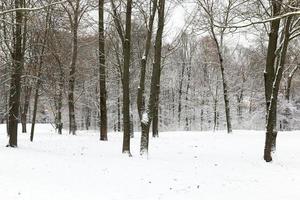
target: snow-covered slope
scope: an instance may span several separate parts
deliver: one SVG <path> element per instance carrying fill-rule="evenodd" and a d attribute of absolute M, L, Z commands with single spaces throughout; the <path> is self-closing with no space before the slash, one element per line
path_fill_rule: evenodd
<path fill-rule="evenodd" d="M 263 132 L 243 131 L 235 131 L 230 135 L 220 132 L 213 133 L 187 132 L 174 132 L 162 133 L 158 139 L 151 139 L 148 159 L 139 157 L 139 137 L 137 133 L 131 145 L 133 157 L 129 158 L 121 154 L 121 146 L 122 140 L 121 133 L 109 133 L 109 142 L 100 142 L 98 132 L 86 131 L 79 132 L 77 136 L 63 135 L 57 135 L 50 125 L 38 125 L 34 142 L 29 142 L 29 134 L 19 134 L 19 148 L 15 149 L 5 147 L 7 140 L 5 133 L 5 125 L 0 125 L 0 199 L 7 200 L 125 200 L 154 200 L 158 199 L 167 200 L 251 200 L 255 199 L 274 200 L 295 200 L 300 199 L 300 133 L 295 132 L 287 133 L 280 133 L 278 140 L 278 151 L 274 163 L 266 164 L 262 158 L 264 136 Z"/>

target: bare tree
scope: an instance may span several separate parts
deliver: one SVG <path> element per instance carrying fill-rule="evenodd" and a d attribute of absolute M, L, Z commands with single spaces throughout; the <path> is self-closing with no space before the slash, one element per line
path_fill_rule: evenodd
<path fill-rule="evenodd" d="M 76 131 L 77 127 L 76 126 L 75 107 L 74 90 L 75 90 L 76 70 L 76 69 L 78 53 L 78 33 L 79 25 L 83 15 L 87 11 L 88 5 L 87 3 L 81 0 L 76 0 L 74 1 L 68 0 L 68 5 L 63 5 L 64 9 L 67 13 L 70 25 L 70 28 L 72 32 L 72 51 L 70 67 L 69 78 L 68 102 L 69 112 L 69 133 L 75 135 L 76 135 Z"/>
<path fill-rule="evenodd" d="M 153 119 L 155 112 L 155 107 L 156 107 L 158 91 L 160 82 L 159 83 L 161 70 L 162 47 L 162 43 L 163 33 L 165 21 L 165 0 L 159 0 L 158 7 L 157 6 L 158 12 L 158 21 L 156 37 L 155 41 L 154 60 L 152 71 L 151 82 L 151 87 L 149 100 L 147 110 L 143 113 L 142 120 L 142 124 L 141 129 L 142 127 L 141 139 L 140 154 L 143 155 L 148 153 L 149 139 L 149 131 L 152 119 Z"/>
<path fill-rule="evenodd" d="M 216 46 L 218 57 L 223 89 L 223 94 L 225 109 L 226 122 L 227 128 L 227 132 L 230 133 L 232 132 L 230 109 L 228 87 L 227 81 L 225 75 L 225 67 L 224 60 L 225 62 L 224 53 L 224 39 L 225 35 L 228 30 L 227 26 L 230 22 L 234 20 L 234 19 L 231 15 L 232 10 L 237 2 L 237 0 L 229 0 L 225 2 L 219 2 L 215 0 L 204 1 L 196 0 L 201 10 L 202 9 L 207 20 L 207 29 L 210 35 L 214 41 Z M 224 26 L 219 28 L 215 26 L 216 22 L 217 15 L 220 15 L 219 19 Z M 217 6 L 223 6 L 224 13 L 220 14 L 217 14 L 215 10 Z"/>
<path fill-rule="evenodd" d="M 131 23 L 132 11 L 132 0 L 126 0 L 126 11 L 125 28 L 125 32 L 122 23 L 121 15 L 117 12 L 117 8 L 113 0 L 111 0 L 114 21 L 119 37 L 122 42 L 123 52 L 123 70 L 120 71 L 122 75 L 123 97 L 123 132 L 124 130 L 123 139 L 123 143 L 122 152 L 131 156 L 130 149 L 130 92 L 129 83 L 130 77 L 129 71 L 131 59 L 131 27 L 132 21 Z"/>

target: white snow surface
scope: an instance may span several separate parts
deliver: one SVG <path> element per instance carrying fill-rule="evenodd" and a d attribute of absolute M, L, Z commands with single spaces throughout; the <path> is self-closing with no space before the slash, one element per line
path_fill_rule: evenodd
<path fill-rule="evenodd" d="M 109 133 L 109 141 L 105 142 L 100 141 L 98 131 L 79 131 L 77 136 L 68 135 L 65 131 L 63 135 L 57 135 L 50 125 L 37 125 L 35 138 L 33 143 L 29 142 L 29 134 L 19 134 L 19 148 L 6 148 L 7 140 L 5 125 L 0 125 L 0 199 L 7 200 L 122 200 L 220 200 L 251 200 L 255 199 L 274 200 L 295 200 L 300 199 L 300 132 L 291 132 L 279 133 L 277 153 L 275 159 L 272 163 L 265 163 L 262 158 L 264 139 L 264 131 L 234 131 L 232 135 L 222 132 L 161 132 L 159 138 L 151 139 L 148 159 L 139 157 L 139 133 L 132 141 L 131 150 L 133 157 L 128 157 L 121 154 L 122 133 Z"/>

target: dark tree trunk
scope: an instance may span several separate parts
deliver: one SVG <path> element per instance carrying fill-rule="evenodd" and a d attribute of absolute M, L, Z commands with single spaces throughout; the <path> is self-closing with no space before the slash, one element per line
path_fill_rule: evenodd
<path fill-rule="evenodd" d="M 21 119 L 22 129 L 22 133 L 26 133 L 27 132 L 26 127 L 27 119 L 27 115 L 29 107 L 30 100 L 31 94 L 31 86 L 30 86 L 26 84 L 30 84 L 26 81 L 26 77 L 24 83 L 25 81 L 24 101 L 23 108 L 21 112 Z M 23 57 L 25 55 L 26 47 L 26 43 L 27 25 L 27 16 L 25 13 L 24 20 L 23 37 L 22 49 L 22 53 Z M 24 0 L 23 3 L 23 7 L 26 7 L 25 2 Z M 24 62 L 22 62 L 22 67 L 24 70 Z"/>
<path fill-rule="evenodd" d="M 190 62 L 188 63 L 187 72 L 187 82 L 186 91 L 186 95 L 185 102 L 186 100 L 185 109 L 186 114 L 185 119 L 185 129 L 186 131 L 190 131 L 191 124 L 189 123 L 190 121 L 190 115 L 187 113 L 191 113 L 189 111 L 188 104 L 187 106 L 189 99 L 190 88 L 191 76 L 191 59 L 190 57 Z"/>
<path fill-rule="evenodd" d="M 22 131 L 22 133 L 26 133 L 27 131 L 26 127 L 27 121 L 27 116 L 29 108 L 31 94 L 32 88 L 31 86 L 26 86 L 26 88 L 24 92 L 25 93 L 24 97 L 24 101 L 23 108 L 21 115 Z"/>
<path fill-rule="evenodd" d="M 211 29 L 213 37 L 214 42 L 215 40 L 215 45 L 216 45 L 219 63 L 220 71 L 221 71 L 221 75 L 223 90 L 223 95 L 225 111 L 226 123 L 227 129 L 227 133 L 231 133 L 232 131 L 231 119 L 230 110 L 229 98 L 228 91 L 228 87 L 227 82 L 225 77 L 225 73 L 224 60 L 222 51 L 223 45 L 222 47 L 223 41 L 223 35 L 221 35 L 221 40 L 220 44 L 219 42 L 216 35 L 215 34 L 213 27 Z"/>
<path fill-rule="evenodd" d="M 37 77 L 38 79 L 36 84 L 34 100 L 33 111 L 33 115 L 31 128 L 30 137 L 30 141 L 33 142 L 35 126 L 36 121 L 37 109 L 38 104 L 39 90 L 41 83 L 41 66 L 42 68 L 41 64 L 38 69 L 38 73 Z"/>
<path fill-rule="evenodd" d="M 160 88 L 160 82 L 161 72 L 161 68 L 158 75 L 158 83 L 156 87 L 155 102 L 154 106 L 154 110 L 152 126 L 152 137 L 159 137 L 159 133 L 158 129 L 159 123 L 159 104 Z"/>
<path fill-rule="evenodd" d="M 39 65 L 37 71 L 37 81 L 35 90 L 34 103 L 32 123 L 31 128 L 30 137 L 30 141 L 33 142 L 34 134 L 36 119 L 38 102 L 40 85 L 41 85 L 42 81 L 41 80 L 42 71 L 43 61 L 46 43 L 47 41 L 49 19 L 51 18 L 49 16 L 50 14 L 48 10 L 46 17 L 46 23 L 45 30 L 42 40 L 43 38 L 41 50 L 39 53 Z"/>
<path fill-rule="evenodd" d="M 237 112 L 238 122 L 239 124 L 242 123 L 243 114 L 242 111 L 243 113 L 242 109 L 243 93 L 243 87 L 240 92 L 236 95 L 237 103 Z"/>
<path fill-rule="evenodd" d="M 178 123 L 180 128 L 181 124 L 181 115 L 182 107 L 182 103 L 181 99 L 182 99 L 183 82 L 185 70 L 185 64 L 183 60 L 181 71 L 179 83 L 178 102 Z"/>
<path fill-rule="evenodd" d="M 162 40 L 164 25 L 164 20 L 165 22 L 164 16 L 165 4 L 165 0 L 159 0 L 158 13 L 158 26 L 155 43 L 155 49 L 154 62 L 152 71 L 151 84 L 150 96 L 148 104 L 148 113 L 144 113 L 143 115 L 142 124 L 142 131 L 141 140 L 140 153 L 141 155 L 146 154 L 148 154 L 149 138 L 149 131 L 152 120 L 154 116 L 155 110 L 156 99 L 158 94 L 159 83 L 161 67 L 161 60 L 162 44 Z"/>
<path fill-rule="evenodd" d="M 99 72 L 99 76 L 100 82 L 99 80 L 100 88 L 100 140 L 104 141 L 108 141 L 107 134 L 107 114 L 106 95 L 107 95 L 106 90 L 106 75 L 105 54 L 105 46 L 104 25 L 104 0 L 99 0 L 99 65 L 100 63 Z"/>
<path fill-rule="evenodd" d="M 152 7 L 151 6 L 152 12 L 149 19 L 149 25 L 147 28 L 147 34 L 146 38 L 145 47 L 144 51 L 143 56 L 141 59 L 141 65 L 140 80 L 139 89 L 138 87 L 137 104 L 138 112 L 140 120 L 142 120 L 142 116 L 145 111 L 145 99 L 144 95 L 145 85 L 145 80 L 146 68 L 149 54 L 151 45 L 152 36 L 154 19 L 155 19 L 155 15 L 157 8 L 157 0 L 153 0 Z"/>
<path fill-rule="evenodd" d="M 58 134 L 62 134 L 63 125 L 62 120 L 62 109 L 63 93 L 63 72 L 61 72 L 60 77 L 59 88 L 59 92 L 57 102 L 57 120 L 56 125 L 58 132 Z"/>
<path fill-rule="evenodd" d="M 117 131 L 120 132 L 121 130 L 121 106 L 120 97 L 118 97 L 117 104 Z"/>
<path fill-rule="evenodd" d="M 132 5 L 132 0 L 127 0 L 126 13 L 126 24 L 125 37 L 123 47 L 124 60 L 123 77 L 122 82 L 123 80 L 123 132 L 124 130 L 123 139 L 123 145 L 122 152 L 131 156 L 130 149 L 130 100 L 129 79 L 130 81 L 129 72 L 131 56 L 131 27 Z"/>
<path fill-rule="evenodd" d="M 293 69 L 289 74 L 287 78 L 286 85 L 285 98 L 289 103 L 290 99 L 290 95 L 291 91 L 292 80 L 294 75 L 297 70 L 298 70 L 299 66 L 297 64 L 297 66 L 293 68 Z"/>
<path fill-rule="evenodd" d="M 70 69 L 69 78 L 69 84 L 68 97 L 69 117 L 69 133 L 75 135 L 76 135 L 76 131 L 77 127 L 76 126 L 75 107 L 74 96 L 75 84 L 76 66 L 78 50 L 78 38 L 77 34 L 78 28 L 77 20 L 76 18 L 75 23 L 73 29 L 73 33 L 72 52 L 72 57 Z"/>
<path fill-rule="evenodd" d="M 271 29 L 269 35 L 269 40 L 267 54 L 265 70 L 264 77 L 265 89 L 266 111 L 266 124 L 268 124 L 268 118 L 272 119 L 272 124 L 269 124 L 270 127 L 275 127 L 276 129 L 276 113 L 272 109 L 270 114 L 269 110 L 271 102 L 271 97 L 274 79 L 275 77 L 275 66 L 276 54 L 278 39 L 278 35 L 280 23 L 280 20 L 276 20 L 270 22 Z M 264 155 L 264 159 L 269 163 L 272 159 L 271 155 L 272 147 L 272 143 L 276 144 L 275 143 L 275 135 L 277 135 L 277 130 L 271 132 L 267 130 L 266 137 Z M 273 17 L 279 15 L 281 10 L 281 6 L 282 0 L 272 0 L 271 3 L 273 9 L 272 10 L 272 15 Z"/>
<path fill-rule="evenodd" d="M 201 103 L 200 119 L 200 131 L 203 131 L 204 117 L 204 107 L 203 109 L 204 105 L 204 100 L 202 100 Z"/>
<path fill-rule="evenodd" d="M 64 72 L 62 66 L 62 64 L 58 56 L 55 55 L 56 60 L 59 66 L 59 77 L 58 88 L 55 100 L 55 106 L 56 110 L 55 119 L 55 126 L 58 133 L 59 134 L 60 134 L 61 136 L 63 127 L 62 118 L 62 114 L 63 98 L 64 80 Z"/>
<path fill-rule="evenodd" d="M 272 152 L 275 152 L 276 148 L 276 141 L 277 137 L 276 122 L 277 104 L 278 94 L 279 88 L 283 73 L 288 45 L 289 44 L 290 28 L 292 17 L 288 17 L 286 20 L 285 26 L 282 35 L 283 33 L 283 43 L 276 68 L 277 68 L 276 74 L 274 76 L 274 80 L 272 86 L 272 87 L 268 89 L 271 91 L 270 100 L 269 106 L 267 112 L 266 134 L 264 153 L 264 159 L 267 163 L 268 162 L 272 161 Z"/>
<path fill-rule="evenodd" d="M 216 131 L 217 129 L 218 114 L 217 109 L 217 103 L 218 103 L 217 99 L 214 99 L 214 103 L 213 108 L 214 112 L 213 123 L 213 131 Z"/>
<path fill-rule="evenodd" d="M 75 90 L 76 71 L 78 52 L 78 29 L 81 17 L 82 17 L 84 11 L 81 9 L 80 0 L 76 0 L 74 4 L 70 1 L 68 1 L 68 2 L 72 8 L 72 12 L 66 9 L 66 12 L 68 12 L 72 34 L 72 46 L 71 59 L 69 75 L 68 96 L 69 120 L 69 134 L 76 135 L 77 125 L 76 125 L 75 104 L 74 96 Z"/>
<path fill-rule="evenodd" d="M 231 133 L 232 132 L 231 119 L 229 103 L 228 90 L 227 81 L 225 79 L 224 68 L 223 61 L 223 57 L 222 59 L 221 54 L 219 54 L 220 60 L 221 75 L 222 79 L 223 89 L 223 95 L 225 107 L 226 124 L 227 126 L 227 133 Z"/>
<path fill-rule="evenodd" d="M 12 69 L 11 80 L 9 102 L 9 121 L 8 128 L 9 138 L 9 142 L 8 146 L 13 147 L 17 147 L 18 143 L 17 144 L 18 128 L 18 122 L 20 103 L 21 81 L 22 72 L 23 68 L 24 56 L 22 52 L 22 30 L 23 16 L 22 11 L 17 10 L 16 13 L 15 27 L 14 38 L 14 48 L 12 58 L 13 62 L 12 65 L 13 71 Z M 15 9 L 22 7 L 22 0 L 15 0 Z"/>

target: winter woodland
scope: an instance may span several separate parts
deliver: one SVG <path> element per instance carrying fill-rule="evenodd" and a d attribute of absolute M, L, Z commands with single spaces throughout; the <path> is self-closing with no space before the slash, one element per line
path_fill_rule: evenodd
<path fill-rule="evenodd" d="M 206 163 L 203 170 L 210 174 L 219 165 L 207 158 L 215 159 L 224 164 L 224 171 L 216 169 L 219 173 L 231 173 L 222 155 L 229 157 L 240 151 L 234 161 L 238 163 L 253 162 L 240 168 L 247 171 L 253 165 L 265 167 L 267 161 L 271 165 L 266 174 L 279 169 L 273 157 L 287 165 L 300 167 L 300 150 L 294 140 L 299 140 L 300 118 L 300 1 L 295 0 L 99 0 L 0 0 L 0 130 L 2 145 L 0 158 L 7 159 L 12 166 L 21 156 L 35 160 L 34 151 L 28 154 L 22 151 L 33 148 L 37 151 L 54 153 L 65 152 L 69 157 L 81 149 L 81 156 L 85 153 L 84 149 L 90 147 L 90 153 L 97 148 L 103 148 L 101 163 L 91 162 L 100 158 L 89 156 L 91 165 L 102 165 L 107 161 L 107 167 L 120 174 L 115 165 L 131 166 L 133 161 L 144 166 L 129 170 L 129 174 L 146 172 L 151 174 L 157 170 L 155 159 L 160 158 L 175 165 L 161 165 L 161 170 L 166 173 L 178 163 L 180 168 L 187 173 L 191 181 L 184 179 L 183 173 L 173 172 L 186 181 L 177 185 L 190 191 L 196 177 L 201 179 L 200 175 L 189 173 L 189 168 L 183 165 L 175 152 L 181 148 L 180 153 L 187 158 L 197 154 L 189 163 L 192 167 L 195 162 Z M 212 197 L 209 185 L 223 188 L 222 183 L 228 183 L 227 177 L 217 177 L 205 186 L 205 181 L 195 186 L 200 192 L 185 192 L 170 189 L 166 192 L 162 187 L 170 183 L 165 179 L 153 178 L 163 185 L 157 189 L 163 196 L 152 196 L 144 190 L 144 195 L 123 188 L 124 197 L 128 199 L 187 199 L 222 199 L 222 195 Z M 0 189 L 0 194 L 9 199 L 31 199 L 30 195 L 15 194 L 13 189 L 9 195 Z M 257 182 L 248 184 L 256 192 L 271 179 L 256 177 Z M 60 195 L 48 199 L 69 199 L 76 187 L 71 184 L 71 191 L 58 190 Z M 277 199 L 296 199 L 300 197 L 300 193 L 291 193 L 287 196 L 275 191 Z M 105 199 L 122 199 L 122 195 L 112 196 L 116 191 L 110 188 Z M 298 184 L 300 175 L 288 167 L 287 172 Z M 224 187 L 224 196 L 235 200 L 241 195 L 232 196 L 231 189 Z M 44 199 L 43 193 L 39 191 L 32 199 Z M 84 178 L 80 171 L 86 169 L 77 165 L 73 168 Z M 245 186 L 251 178 L 245 177 L 239 186 Z M 164 147 L 165 157 L 160 157 L 159 147 Z M 78 189 L 77 199 L 84 199 L 88 194 L 82 196 Z M 258 196 L 272 197 L 260 190 Z M 91 199 L 96 199 L 97 193 L 89 192 Z M 97 181 L 91 178 L 89 183 L 96 187 Z M 5 175 L 0 166 L 0 182 Z M 121 185 L 113 177 L 110 184 Z M 133 181 L 128 186 L 138 187 L 138 182 Z M 222 151 L 210 149 L 211 144 Z M 127 180 L 123 175 L 113 175 Z M 119 158 L 121 154 L 130 160 Z M 249 199 L 259 197 L 250 195 Z M 43 170 L 46 165 L 39 165 Z M 137 196 L 130 196 L 131 191 Z M 7 161 L 1 160 L 3 166 Z M 221 149 L 227 145 L 229 149 Z M 193 148 L 203 148 L 198 151 Z M 175 179 L 171 174 L 169 179 Z M 114 156 L 120 160 L 113 160 Z"/>

